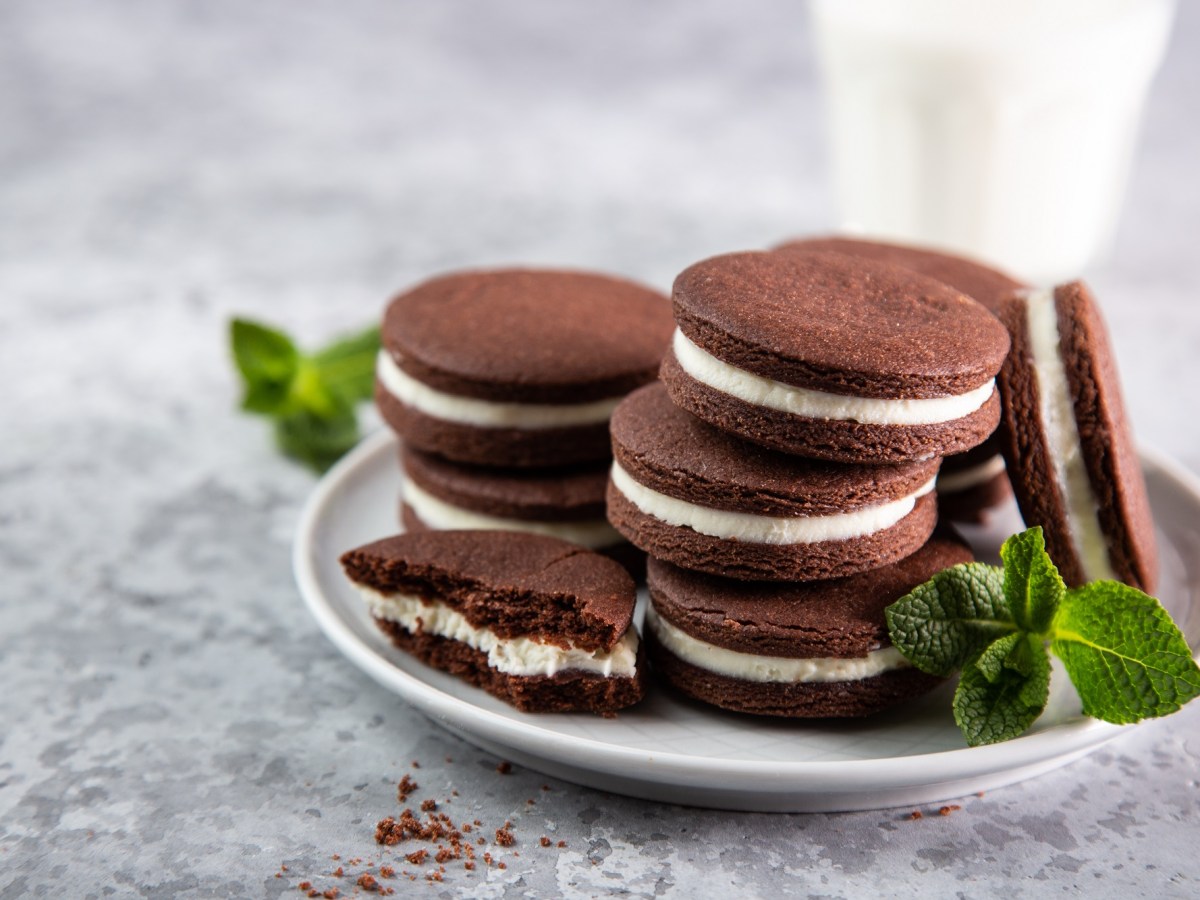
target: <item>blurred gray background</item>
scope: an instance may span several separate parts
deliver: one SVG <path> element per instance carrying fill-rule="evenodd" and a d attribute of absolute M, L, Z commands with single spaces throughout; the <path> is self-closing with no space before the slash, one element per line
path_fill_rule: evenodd
<path fill-rule="evenodd" d="M 441 269 L 516 262 L 594 268 L 632 275 L 665 289 L 682 266 L 712 253 L 765 245 L 832 224 L 819 92 L 803 5 L 783 2 L 278 2 L 5 1 L 0 8 L 0 645 L 0 895 L 257 895 L 295 889 L 273 875 L 282 860 L 308 875 L 332 852 L 368 854 L 370 822 L 390 808 L 400 765 L 449 752 L 464 765 L 425 776 L 472 791 L 488 819 L 520 814 L 540 775 L 497 784 L 491 758 L 448 737 L 360 675 L 316 632 L 290 582 L 290 530 L 313 478 L 275 455 L 263 423 L 235 413 L 238 392 L 225 345 L 225 320 L 235 312 L 281 324 L 310 345 L 374 320 L 391 292 Z M 896 811 L 835 816 L 729 816 L 639 803 L 557 783 L 524 834 L 554 826 L 571 848 L 437 888 L 481 896 L 709 893 L 857 895 L 886 886 L 896 896 L 1087 891 L 1091 896 L 1195 895 L 1197 709 L 1190 709 L 1056 774 L 988 796 L 948 819 L 899 825 Z M 1200 471 L 1200 422 L 1193 395 L 1200 382 L 1200 177 L 1200 5 L 1184 2 L 1149 108 L 1113 256 L 1091 274 L 1113 331 L 1138 438 Z"/>

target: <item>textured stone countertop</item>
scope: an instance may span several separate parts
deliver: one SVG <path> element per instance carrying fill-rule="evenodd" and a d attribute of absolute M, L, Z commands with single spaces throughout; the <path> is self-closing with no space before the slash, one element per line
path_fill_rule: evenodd
<path fill-rule="evenodd" d="M 438 269 L 515 261 L 581 266 L 627 273 L 664 287 L 691 260 L 821 229 L 831 221 L 817 91 L 803 9 L 779 3 L 569 3 L 204 2 L 15 0 L 0 5 L 0 679 L 0 896 L 297 896 L 300 880 L 353 893 L 354 880 L 329 877 L 335 852 L 355 875 L 379 858 L 373 823 L 398 809 L 395 784 L 407 772 L 422 784 L 414 799 L 453 797 L 452 811 L 494 828 L 511 819 L 519 844 L 500 855 L 507 867 L 449 865 L 443 884 L 387 882 L 436 896 L 983 896 L 1196 896 L 1200 891 L 1200 706 L 1133 730 L 1090 757 L 1032 781 L 964 799 L 955 814 L 908 821 L 907 810 L 817 815 L 730 814 L 654 804 L 577 787 L 521 769 L 500 776 L 496 758 L 446 734 L 356 670 L 321 634 L 303 607 L 289 572 L 290 537 L 313 477 L 275 455 L 262 422 L 238 414 L 224 325 L 234 311 L 282 324 L 311 343 L 372 320 L 391 291 Z M 1111 322 L 1138 437 L 1199 472 L 1200 184 L 1200 6 L 1184 4 L 1149 109 L 1114 254 L 1091 277 Z"/>

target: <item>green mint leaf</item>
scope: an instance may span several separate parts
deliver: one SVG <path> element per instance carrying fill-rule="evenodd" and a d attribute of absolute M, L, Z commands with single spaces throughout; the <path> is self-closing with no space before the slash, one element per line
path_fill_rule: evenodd
<path fill-rule="evenodd" d="M 1050 664 L 1041 637 L 1024 633 L 1013 633 L 1000 638 L 985 648 L 976 661 L 967 663 L 962 672 L 953 701 L 954 718 L 970 747 L 996 743 L 1016 737 L 1025 732 L 1044 710 L 1049 694 Z"/>
<path fill-rule="evenodd" d="M 1023 630 L 1042 634 L 1047 631 L 1067 587 L 1046 551 L 1042 528 L 1037 526 L 1010 537 L 1004 543 L 1000 552 L 1003 564 L 1005 597 L 1014 620 Z"/>
<path fill-rule="evenodd" d="M 1024 632 L 1013 632 L 994 641 L 988 645 L 973 663 L 989 682 L 997 682 L 1003 673 L 1009 656 L 1025 637 Z"/>
<path fill-rule="evenodd" d="M 962 668 L 995 639 L 1017 630 L 1005 600 L 1001 569 L 981 563 L 964 563 L 943 571 L 888 607 L 886 613 L 891 640 L 906 658 L 923 671 L 940 676 L 947 676 Z"/>
<path fill-rule="evenodd" d="M 305 408 L 280 417 L 274 421 L 277 446 L 286 455 L 304 464 L 318 473 L 323 472 L 356 444 L 359 434 L 354 407 L 348 404 L 341 407 L 331 414 L 318 414 Z"/>
<path fill-rule="evenodd" d="M 380 346 L 380 329 L 374 326 L 360 333 L 338 339 L 312 356 L 311 361 L 321 380 L 329 391 L 340 394 L 351 401 L 370 399 L 373 395 L 375 366 Z"/>
<path fill-rule="evenodd" d="M 1101 580 L 1067 592 L 1052 623 L 1051 651 L 1061 659 L 1079 695 L 1086 715 L 1119 724 L 1135 723 L 1143 719 L 1171 714 L 1200 693 L 1200 671 L 1185 638 L 1156 599 L 1122 583 Z"/>
<path fill-rule="evenodd" d="M 243 408 L 251 412 L 270 414 L 281 410 L 287 403 L 291 384 L 300 365 L 300 354 L 291 340 L 282 332 L 248 320 L 235 319 L 231 322 L 230 339 L 232 352 L 246 389 L 242 404 Z"/>

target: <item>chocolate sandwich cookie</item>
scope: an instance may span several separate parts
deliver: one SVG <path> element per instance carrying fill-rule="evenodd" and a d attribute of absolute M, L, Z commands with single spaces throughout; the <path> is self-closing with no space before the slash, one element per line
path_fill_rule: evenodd
<path fill-rule="evenodd" d="M 1013 348 L 998 380 L 1006 403 L 1000 436 L 1013 486 L 1026 525 L 1043 527 L 1047 549 L 1066 582 L 1073 587 L 1094 579 L 1115 579 L 1153 593 L 1157 570 L 1155 532 L 1142 472 L 1126 417 L 1115 362 L 1100 311 L 1088 288 L 1079 281 L 1054 288 L 1014 294 L 1005 301 L 1001 314 L 1012 335 Z"/>
<path fill-rule="evenodd" d="M 717 427 L 769 447 L 807 457 L 857 463 L 909 461 L 960 452 L 979 444 L 996 428 L 1000 401 L 993 380 L 1008 350 L 1008 335 L 996 318 L 971 299 L 944 284 L 901 267 L 833 252 L 740 252 L 712 258 L 691 266 L 676 278 L 673 295 L 677 329 L 660 373 L 675 403 Z"/>
<path fill-rule="evenodd" d="M 608 463 L 568 469 L 497 469 L 454 463 L 404 446 L 400 457 L 406 478 L 401 489 L 401 521 L 407 531 L 446 530 L 487 530 L 522 531 L 556 537 L 606 554 L 640 574 L 644 569 L 644 554 L 632 546 L 605 519 L 605 492 L 609 469 Z"/>
<path fill-rule="evenodd" d="M 779 246 L 778 251 L 829 251 L 891 263 L 933 278 L 958 290 L 980 303 L 994 314 L 998 314 L 1002 300 L 1014 291 L 1026 288 L 1025 284 L 998 270 L 959 256 L 910 246 L 840 237 L 824 237 L 792 241 Z M 963 522 L 982 522 L 988 510 L 1002 503 L 1012 495 L 998 443 L 993 435 L 977 448 L 944 459 L 937 486 L 940 517 Z"/>
<path fill-rule="evenodd" d="M 936 536 L 913 555 L 886 567 L 841 579 L 801 584 L 773 584 L 741 582 L 688 571 L 651 557 L 648 568 L 649 604 L 644 628 L 647 651 L 657 674 L 689 697 L 726 709 L 761 715 L 796 717 L 845 717 L 866 715 L 927 692 L 942 680 L 912 667 L 890 643 L 884 612 L 886 607 L 945 568 L 973 559 L 969 550 L 956 539 Z"/>
<path fill-rule="evenodd" d="M 747 443 L 705 423 L 674 405 L 661 383 L 638 389 L 617 408 L 612 420 L 614 460 L 608 492 L 608 518 L 621 534 L 651 555 L 690 569 L 743 579 L 797 581 L 838 577 L 885 565 L 914 552 L 926 542 L 936 523 L 936 503 L 932 492 L 939 461 L 934 459 L 890 465 L 847 465 L 795 457 Z"/>
<path fill-rule="evenodd" d="M 617 402 L 631 390 L 654 379 L 671 334 L 670 307 L 659 293 L 618 278 L 578 272 L 504 270 L 453 274 L 430 280 L 395 298 L 384 313 L 375 397 L 383 418 L 409 445 L 456 461 L 482 465 L 527 467 L 565 465 L 605 460 L 608 455 L 607 421 Z"/>
<path fill-rule="evenodd" d="M 380 540 L 345 553 L 340 559 L 347 575 L 363 595 L 376 623 L 396 646 L 435 667 L 458 676 L 522 710 L 532 712 L 588 711 L 607 714 L 642 699 L 646 677 L 639 659 L 639 640 L 631 621 L 636 597 L 634 583 L 624 568 L 612 560 L 558 539 L 525 533 L 488 531 L 440 531 L 404 534 Z"/>

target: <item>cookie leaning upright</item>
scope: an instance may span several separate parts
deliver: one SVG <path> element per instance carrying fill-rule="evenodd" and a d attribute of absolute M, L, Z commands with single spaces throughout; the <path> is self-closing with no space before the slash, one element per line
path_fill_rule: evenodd
<path fill-rule="evenodd" d="M 1012 336 L 1012 350 L 998 379 L 1004 398 L 1004 416 L 1000 433 L 1010 476 L 1026 525 L 1042 525 L 1048 550 L 1069 586 L 1097 579 L 1116 579 L 1151 593 L 1156 584 L 1157 554 L 1153 522 L 1143 476 L 1126 417 L 1112 350 L 1098 306 L 1084 283 L 1074 282 L 1052 288 L 1009 296 L 1000 313 Z"/>
<path fill-rule="evenodd" d="M 670 307 L 659 293 L 622 279 L 588 273 L 527 270 L 501 270 L 459 273 L 432 279 L 395 298 L 384 313 L 375 398 L 383 418 L 410 446 L 459 462 L 497 466 L 553 466 L 605 460 L 609 455 L 607 423 L 612 410 L 626 393 L 654 379 L 671 330 Z"/>
<path fill-rule="evenodd" d="M 676 404 L 721 429 L 766 446 L 805 457 L 848 462 L 902 462 L 961 452 L 982 442 L 996 428 L 1000 402 L 993 383 L 1010 343 L 1001 323 L 972 299 L 935 280 L 894 265 L 832 252 L 744 253 L 713 257 L 689 267 L 674 281 L 673 302 L 677 329 L 660 374 Z"/>

